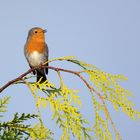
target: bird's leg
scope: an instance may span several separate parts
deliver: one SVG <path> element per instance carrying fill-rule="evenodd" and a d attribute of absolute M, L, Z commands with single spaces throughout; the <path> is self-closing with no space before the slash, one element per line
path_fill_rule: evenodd
<path fill-rule="evenodd" d="M 39 64 L 37 68 L 39 69 L 42 69 L 43 64 L 41 62 L 40 66 Z"/>

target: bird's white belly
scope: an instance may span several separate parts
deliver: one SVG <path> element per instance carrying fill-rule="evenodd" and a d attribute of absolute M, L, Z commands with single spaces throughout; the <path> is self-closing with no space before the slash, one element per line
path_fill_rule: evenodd
<path fill-rule="evenodd" d="M 31 66 L 34 67 L 44 63 L 46 60 L 46 58 L 44 54 L 39 53 L 36 51 L 33 52 L 33 53 L 29 55 L 28 60 Z"/>

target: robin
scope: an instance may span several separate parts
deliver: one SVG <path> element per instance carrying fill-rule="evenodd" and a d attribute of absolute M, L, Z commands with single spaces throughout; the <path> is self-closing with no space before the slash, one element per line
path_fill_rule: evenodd
<path fill-rule="evenodd" d="M 48 61 L 48 47 L 45 41 L 45 36 L 46 30 L 43 29 L 38 27 L 35 27 L 29 30 L 25 46 L 24 47 L 24 53 L 26 58 L 28 62 L 30 67 L 33 68 L 33 67 L 37 67 L 47 61 Z M 37 82 L 42 78 L 40 82 L 41 83 L 42 83 L 47 80 L 45 73 L 48 74 L 48 68 L 43 69 L 39 68 L 33 72 L 34 76 L 36 73 L 37 77 Z M 48 62 L 46 65 L 48 66 Z"/>

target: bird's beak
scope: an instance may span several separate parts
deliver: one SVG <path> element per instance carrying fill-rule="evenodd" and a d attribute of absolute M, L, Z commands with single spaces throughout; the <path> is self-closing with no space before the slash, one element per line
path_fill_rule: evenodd
<path fill-rule="evenodd" d="M 48 31 L 45 29 L 44 28 L 43 33 L 46 33 Z"/>

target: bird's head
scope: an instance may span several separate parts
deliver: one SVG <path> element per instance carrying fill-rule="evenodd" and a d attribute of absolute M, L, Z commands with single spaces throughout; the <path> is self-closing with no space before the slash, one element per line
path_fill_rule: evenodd
<path fill-rule="evenodd" d="M 45 37 L 46 29 L 44 29 L 37 27 L 33 27 L 35 28 L 32 28 L 29 30 L 27 39 L 29 42 L 30 39 L 38 42 L 45 42 Z"/>

